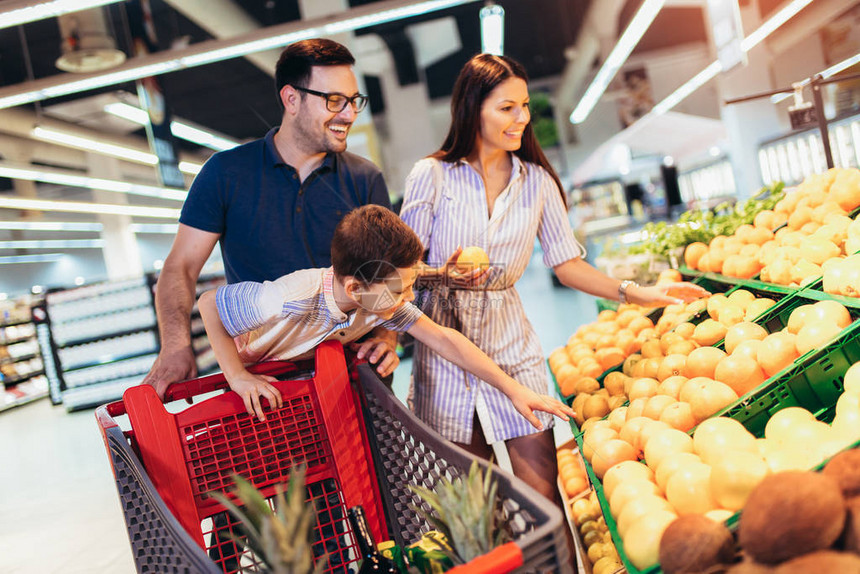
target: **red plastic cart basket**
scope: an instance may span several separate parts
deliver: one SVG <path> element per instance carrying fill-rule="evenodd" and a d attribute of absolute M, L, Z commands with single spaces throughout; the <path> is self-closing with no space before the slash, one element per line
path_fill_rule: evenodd
<path fill-rule="evenodd" d="M 242 400 L 233 392 L 218 393 L 177 412 L 173 402 L 169 412 L 148 385 L 128 389 L 122 401 L 97 408 L 96 415 L 109 453 L 138 572 L 261 572 L 263 567 L 251 553 L 233 542 L 227 533 L 235 530 L 232 517 L 207 493 L 230 490 L 232 473 L 240 473 L 270 498 L 278 485 L 284 483 L 294 465 L 307 464 L 308 498 L 316 505 L 315 555 L 329 554 L 328 572 L 355 572 L 359 556 L 344 510 L 359 503 L 365 508 L 376 540 L 392 538 L 400 544 L 414 543 L 431 526 L 409 508 L 423 503 L 408 485 L 434 486 L 441 477 L 453 478 L 467 471 L 474 458 L 424 426 L 386 388 L 367 365 L 348 366 L 340 343 L 329 342 L 318 346 L 314 363 L 264 363 L 252 370 L 282 379 L 274 383 L 284 397 L 284 408 L 267 412 L 267 420 L 262 423 L 246 414 Z M 534 572 L 570 572 L 562 512 L 514 476 L 494 468 L 504 511 L 516 540 L 456 570 L 473 573 Z M 221 374 L 172 385 L 166 393 L 165 402 L 189 399 L 228 388 Z M 131 429 L 123 431 L 115 418 L 127 414 Z"/>

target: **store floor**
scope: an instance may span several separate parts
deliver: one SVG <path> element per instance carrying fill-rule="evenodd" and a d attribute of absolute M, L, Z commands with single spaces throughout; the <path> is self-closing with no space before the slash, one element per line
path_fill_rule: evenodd
<path fill-rule="evenodd" d="M 135 570 L 117 494 L 106 454 L 92 411 L 70 413 L 43 400 L 32 404 L 0 413 L 0 572 L 36 574 L 63 573 L 133 574 Z M 575 327 L 596 317 L 594 300 L 589 296 L 552 286 L 549 273 L 536 255 L 518 286 L 528 314 L 540 337 L 545 352 L 564 343 Z M 395 375 L 395 394 L 404 400 L 408 387 L 410 364 L 406 360 Z M 571 433 L 563 425 L 557 425 L 557 441 L 567 440 Z"/>

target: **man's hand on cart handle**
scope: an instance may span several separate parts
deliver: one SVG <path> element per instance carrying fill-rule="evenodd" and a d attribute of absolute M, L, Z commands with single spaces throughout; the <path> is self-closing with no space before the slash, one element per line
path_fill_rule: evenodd
<path fill-rule="evenodd" d="M 149 372 L 141 384 L 147 384 L 154 387 L 159 398 L 163 400 L 166 389 L 173 383 L 194 378 L 197 374 L 197 369 L 193 351 L 190 345 L 176 350 L 162 349 Z"/>
<path fill-rule="evenodd" d="M 509 397 L 516 408 L 537 430 L 544 430 L 543 426 L 533 412 L 535 410 L 547 412 L 566 421 L 576 413 L 568 406 L 559 400 L 549 396 L 539 394 L 524 386 L 520 386 L 515 395 Z"/>
<path fill-rule="evenodd" d="M 283 404 L 281 394 L 271 383 L 277 381 L 275 377 L 264 375 L 258 375 L 246 371 L 233 375 L 225 375 L 231 389 L 241 397 L 249 415 L 255 416 L 262 422 L 266 420 L 261 401 L 262 396 L 268 400 L 270 408 L 281 408 Z"/>

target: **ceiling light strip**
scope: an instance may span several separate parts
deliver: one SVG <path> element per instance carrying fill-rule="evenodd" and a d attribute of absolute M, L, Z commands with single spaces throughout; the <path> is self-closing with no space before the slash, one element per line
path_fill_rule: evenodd
<path fill-rule="evenodd" d="M 714 61 L 708 66 L 656 105 L 651 111 L 638 121 L 648 117 L 652 117 L 667 112 L 700 87 L 715 77 L 723 69 L 719 61 Z M 812 2 L 812 0 L 793 0 L 764 23 L 741 42 L 741 48 L 746 52 L 753 48 L 791 18 Z"/>
<path fill-rule="evenodd" d="M 55 171 L 44 170 L 28 166 L 20 167 L 0 161 L 0 177 L 40 182 L 113 192 L 144 196 L 174 201 L 184 201 L 187 195 L 187 191 L 171 188 L 167 188 L 85 176 Z"/>
<path fill-rule="evenodd" d="M 181 209 L 127 205 L 90 203 L 18 198 L 19 197 L 0 197 L 0 209 L 9 209 L 79 213 L 100 214 L 121 215 L 178 220 Z"/>
<path fill-rule="evenodd" d="M 820 73 L 821 77 L 825 79 L 829 78 L 859 63 L 860 63 L 860 53 L 859 53 L 831 66 Z M 790 93 L 777 94 L 771 97 L 771 101 L 774 103 L 778 103 L 792 96 L 791 92 Z M 809 78 L 798 83 L 803 87 L 807 86 L 810 82 Z"/>
<path fill-rule="evenodd" d="M 188 124 L 174 119 L 171 123 L 171 130 L 174 136 L 218 151 L 229 149 L 238 146 L 239 142 L 218 134 Z M 142 109 L 123 102 L 116 102 L 105 105 L 104 110 L 109 113 L 145 127 L 149 121 L 148 114 Z"/>
<path fill-rule="evenodd" d="M 6 28 L 26 23 L 55 17 L 65 14 L 89 9 L 114 3 L 125 0 L 58 0 L 34 3 L 31 1 L 7 2 L 0 11 L 0 29 Z"/>
<path fill-rule="evenodd" d="M 37 126 L 31 130 L 31 135 L 37 139 L 89 152 L 94 151 L 113 157 L 152 166 L 157 165 L 159 160 L 155 154 L 124 146 L 102 142 L 97 140 L 76 135 L 70 133 Z M 193 175 L 199 172 L 202 165 L 190 162 L 180 162 L 179 170 Z"/>
<path fill-rule="evenodd" d="M 32 136 L 38 139 L 88 151 L 95 151 L 110 156 L 150 165 L 157 165 L 159 160 L 155 154 L 141 151 L 126 147 L 98 141 L 93 139 L 77 136 L 69 133 L 36 126 L 31 132 Z"/>
<path fill-rule="evenodd" d="M 666 0 L 645 0 L 592 81 L 585 93 L 570 116 L 570 121 L 575 124 L 583 122 L 589 115 L 609 84 L 652 23 L 663 6 Z"/>
<path fill-rule="evenodd" d="M 20 240 L 0 241 L 0 249 L 100 249 L 104 247 L 104 240 L 100 239 L 70 239 L 66 240 Z"/>
<path fill-rule="evenodd" d="M 471 3 L 477 0 L 428 0 L 421 2 L 398 0 L 386 0 L 349 9 L 337 16 L 327 16 L 307 21 L 292 22 L 253 31 L 234 38 L 205 41 L 186 48 L 181 56 L 174 51 L 167 51 L 128 60 L 113 71 L 106 73 L 94 73 L 80 79 L 70 80 L 67 73 L 0 89 L 0 109 L 22 104 L 107 86 L 182 69 L 234 58 L 273 48 L 277 48 L 302 39 L 330 35 L 433 12 L 460 5 Z"/>
<path fill-rule="evenodd" d="M 47 254 L 19 255 L 15 256 L 0 256 L 0 265 L 5 264 L 43 263 L 48 262 L 55 262 L 60 260 L 67 255 L 60 253 L 49 253 Z"/>
<path fill-rule="evenodd" d="M 789 4 L 784 7 L 766 21 L 757 29 L 742 40 L 740 46 L 743 51 L 748 51 L 757 45 L 766 38 L 773 32 L 814 1 L 812 0 L 792 0 Z"/>
<path fill-rule="evenodd" d="M 103 229 L 103 224 L 95 222 L 46 222 L 42 221 L 36 222 L 4 221 L 0 221 L 0 230 L 42 231 L 87 232 L 101 232 Z"/>

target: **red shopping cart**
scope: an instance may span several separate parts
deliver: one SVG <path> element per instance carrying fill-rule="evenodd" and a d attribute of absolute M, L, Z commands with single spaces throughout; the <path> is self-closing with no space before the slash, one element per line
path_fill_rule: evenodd
<path fill-rule="evenodd" d="M 138 572 L 199 572 L 203 573 L 264 572 L 264 567 L 249 550 L 234 542 L 229 533 L 237 529 L 232 517 L 209 495 L 214 491 L 225 493 L 232 487 L 231 475 L 238 472 L 270 499 L 295 465 L 306 464 L 308 498 L 316 507 L 315 555 L 328 554 L 327 572 L 355 572 L 360 557 L 346 517 L 346 508 L 359 504 L 365 509 L 376 541 L 392 538 L 402 546 L 415 542 L 431 527 L 410 508 L 426 504 L 409 489 L 409 484 L 432 488 L 442 476 L 451 479 L 467 471 L 474 457 L 445 440 L 414 417 L 377 378 L 370 366 L 347 361 L 340 343 L 328 342 L 318 346 L 314 362 L 298 363 L 273 362 L 256 365 L 252 371 L 273 375 L 285 407 L 268 412 L 264 423 L 248 415 L 239 396 L 231 392 L 221 374 L 170 385 L 163 404 L 148 385 L 127 390 L 122 401 L 103 406 L 95 411 L 112 465 Z M 460 568 L 457 572 L 570 572 L 562 512 L 515 477 L 494 468 L 504 512 L 514 534 L 514 541 Z M 196 401 L 188 407 L 182 399 Z"/>

